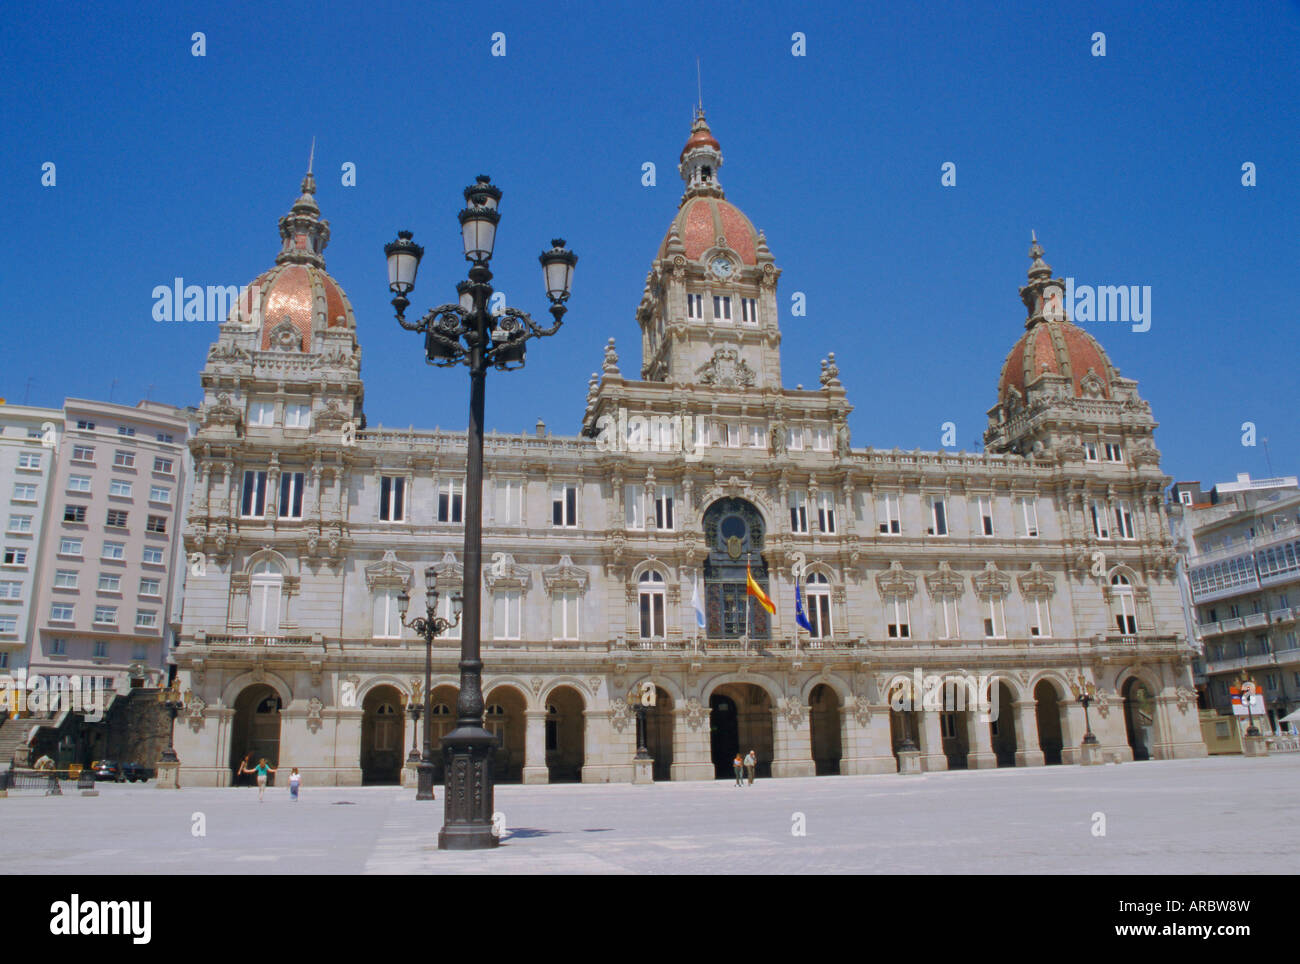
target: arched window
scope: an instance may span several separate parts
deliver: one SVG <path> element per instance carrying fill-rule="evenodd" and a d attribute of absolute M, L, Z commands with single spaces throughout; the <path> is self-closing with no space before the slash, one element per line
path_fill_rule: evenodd
<path fill-rule="evenodd" d="M 662 638 L 665 634 L 664 620 L 665 606 L 665 586 L 662 574 L 654 570 L 648 570 L 639 576 L 638 587 L 639 619 L 639 634 L 642 639 Z"/>
<path fill-rule="evenodd" d="M 264 559 L 255 564 L 250 574 L 248 629 L 251 635 L 271 636 L 279 634 L 281 617 L 283 581 L 283 572 L 275 562 Z"/>
<path fill-rule="evenodd" d="M 432 730 L 432 741 L 436 747 L 440 739 L 455 726 L 451 707 L 444 703 L 438 703 L 431 706 Z"/>
<path fill-rule="evenodd" d="M 762 517 L 754 505 L 740 498 L 724 498 L 710 504 L 703 517 L 707 553 L 704 564 L 704 599 L 707 633 L 710 638 L 736 638 L 770 639 L 770 616 L 763 607 L 749 599 L 746 589 L 747 571 L 751 572 L 756 583 L 770 596 L 767 564 L 763 557 L 765 527 Z"/>
<path fill-rule="evenodd" d="M 1112 611 L 1120 634 L 1129 635 L 1136 635 L 1137 631 L 1136 616 L 1133 588 L 1128 578 L 1121 573 L 1115 573 L 1111 579 L 1111 589 Z"/>
<path fill-rule="evenodd" d="M 389 702 L 383 702 L 376 709 L 373 749 L 378 750 L 399 750 L 398 711 L 395 705 Z"/>
<path fill-rule="evenodd" d="M 814 639 L 828 638 L 832 633 L 831 603 L 829 579 L 823 574 L 813 572 L 806 577 L 806 613 L 812 629 L 809 635 Z"/>

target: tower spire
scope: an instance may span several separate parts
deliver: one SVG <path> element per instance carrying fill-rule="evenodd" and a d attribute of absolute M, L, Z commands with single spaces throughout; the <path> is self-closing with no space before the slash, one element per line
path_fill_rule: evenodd
<path fill-rule="evenodd" d="M 328 221 L 320 218 L 320 209 L 315 200 L 316 184 L 313 172 L 314 162 L 314 141 L 313 137 L 308 169 L 301 183 L 301 194 L 292 206 L 290 212 L 279 219 L 279 229 L 283 247 L 276 259 L 276 264 L 308 264 L 320 268 L 325 267 L 322 253 L 328 242 L 330 234 Z"/>

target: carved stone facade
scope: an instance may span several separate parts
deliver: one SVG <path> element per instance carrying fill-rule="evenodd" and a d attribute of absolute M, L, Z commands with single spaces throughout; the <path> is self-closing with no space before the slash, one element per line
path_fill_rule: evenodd
<path fill-rule="evenodd" d="M 655 683 L 645 734 L 661 779 L 711 779 L 745 740 L 771 775 L 894 772 L 902 722 L 885 697 L 894 681 L 917 672 L 986 677 L 1005 698 L 997 743 L 988 723 L 923 710 L 910 722 L 928 768 L 983 764 L 1005 750 L 1021 765 L 1073 759 L 1084 725 L 1069 688 L 1082 674 L 1147 727 L 1138 757 L 1204 754 L 1194 714 L 1178 713 L 1179 689 L 1191 686 L 1177 588 L 1163 554 L 1169 549 L 1149 408 L 1100 354 L 1075 380 L 1069 353 L 1085 343 L 1066 332 L 1050 369 L 1003 379 L 984 454 L 852 448 L 840 361 L 825 360 L 816 390 L 782 387 L 774 259 L 763 235 L 726 199 L 717 178 L 722 152 L 701 113 L 681 156 L 686 195 L 652 265 L 637 316 L 642 342 L 641 381 L 625 377 L 611 341 L 590 384 L 579 436 L 489 434 L 485 442 L 482 652 L 487 726 L 501 737 L 498 771 L 508 780 L 631 781 L 638 728 L 633 707 L 644 681 Z M 182 680 L 202 701 L 176 736 L 184 784 L 227 784 L 244 753 L 272 755 L 319 785 L 408 778 L 401 762 L 415 735 L 407 707 L 423 669 L 424 643 L 396 622 L 395 601 L 404 587 L 422 615 L 424 568 L 436 569 L 442 614 L 465 574 L 461 557 L 465 435 L 365 426 L 356 319 L 320 256 L 327 238 L 309 177 L 283 231 L 278 271 L 262 276 L 262 316 L 233 312 L 202 370 L 206 419 L 192 444 L 198 481 L 187 516 L 186 549 L 205 553 L 206 568 L 188 582 L 177 662 Z M 433 732 L 445 733 L 455 701 L 460 626 L 434 644 Z M 1121 712 L 1091 719 L 1107 753 L 1133 758 L 1135 749 Z M 772 617 L 753 619 L 735 572 L 751 571 L 777 606 Z M 801 597 L 817 631 L 796 628 L 792 566 L 805 571 Z M 302 341 L 276 337 L 286 320 Z M 1039 310 L 1032 268 L 1030 314 Z"/>

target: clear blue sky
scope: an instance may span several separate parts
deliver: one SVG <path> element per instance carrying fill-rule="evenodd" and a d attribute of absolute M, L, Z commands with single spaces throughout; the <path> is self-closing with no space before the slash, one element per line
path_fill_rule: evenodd
<path fill-rule="evenodd" d="M 467 388 L 464 372 L 427 368 L 414 335 L 398 330 L 389 302 L 381 246 L 406 227 L 427 247 L 415 307 L 451 300 L 464 269 L 455 217 L 463 185 L 488 172 L 505 191 L 494 272 L 510 303 L 545 316 L 537 254 L 558 234 L 581 256 L 567 325 L 558 337 L 532 345 L 524 372 L 489 376 L 488 425 L 506 431 L 529 430 L 540 415 L 555 432 L 577 432 L 587 385 L 607 337 L 617 338 L 626 374 L 640 370 L 635 314 L 646 272 L 681 196 L 675 161 L 687 134 L 701 57 L 705 108 L 725 154 L 724 189 L 765 233 L 780 268 L 785 383 L 816 385 L 819 359 L 835 350 L 851 400 L 854 445 L 938 449 L 941 422 L 956 421 L 960 448 L 981 436 L 1004 358 L 1024 328 L 1017 288 L 1025 280 L 1030 229 L 1036 229 L 1056 274 L 1084 283 L 1152 286 L 1151 331 L 1110 323 L 1085 325 L 1152 404 L 1167 473 L 1208 483 L 1267 471 L 1263 450 L 1240 445 L 1245 420 L 1268 438 L 1276 474 L 1300 471 L 1295 288 L 1299 258 L 1300 3 L 1156 4 L 839 3 L 792 11 L 789 3 L 534 4 L 511 1 L 470 7 L 443 3 L 82 5 L 58 13 L 37 4 L 6 4 L 0 92 L 5 148 L 0 154 L 0 315 L 7 330 L 0 396 L 56 407 L 65 396 L 198 403 L 198 375 L 216 324 L 153 322 L 151 291 L 159 283 L 244 284 L 271 265 L 279 246 L 276 223 L 295 197 L 314 135 L 320 204 L 333 229 L 326 262 L 356 308 L 370 425 L 464 428 Z M 789 318 L 789 295 L 807 292 L 808 317 Z M 641 186 L 642 162 L 658 165 L 658 186 Z M 957 164 L 957 187 L 939 185 L 943 162 Z M 57 164 L 57 186 L 40 186 L 43 162 Z M 1089 55 L 1093 32 L 1106 33 L 1106 57 Z M 356 163 L 357 186 L 340 185 L 340 165 Z M 1256 164 L 1258 187 L 1241 186 L 1241 165 Z M 193 32 L 206 33 L 206 57 L 190 56 Z M 506 34 L 506 57 L 491 57 L 492 32 Z M 793 32 L 806 34 L 807 56 L 791 56 Z"/>

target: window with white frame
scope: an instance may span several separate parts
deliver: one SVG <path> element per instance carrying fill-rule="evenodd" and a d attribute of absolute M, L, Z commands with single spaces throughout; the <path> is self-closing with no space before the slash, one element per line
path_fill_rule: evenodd
<path fill-rule="evenodd" d="M 249 402 L 248 422 L 249 426 L 270 426 L 274 424 L 275 408 L 275 402 Z"/>
<path fill-rule="evenodd" d="M 899 506 L 899 496 L 895 494 L 884 493 L 878 497 L 877 502 L 879 530 L 879 534 L 894 535 L 900 534 L 901 528 Z"/>
<path fill-rule="evenodd" d="M 1107 461 L 1119 463 L 1123 463 L 1123 456 L 1121 444 L 1117 442 L 1105 442 L 1104 447 L 1105 457 Z"/>
<path fill-rule="evenodd" d="M 67 638 L 52 638 L 50 651 L 52 655 L 67 655 Z M 70 611 L 67 620 L 72 619 Z"/>
<path fill-rule="evenodd" d="M 405 520 L 405 478 L 400 476 L 380 476 L 379 521 L 398 522 Z"/>
<path fill-rule="evenodd" d="M 812 434 L 812 447 L 814 451 L 830 451 L 832 433 L 829 427 L 821 426 L 813 427 Z"/>
<path fill-rule="evenodd" d="M 105 592 L 120 593 L 121 578 L 120 575 L 114 574 L 101 574 L 98 578 L 98 591 Z"/>
<path fill-rule="evenodd" d="M 5 547 L 3 551 L 3 565 L 10 566 L 26 566 L 28 549 L 20 547 Z"/>
<path fill-rule="evenodd" d="M 311 408 L 309 404 L 294 403 L 285 405 L 285 428 L 309 428 L 310 414 Z"/>
<path fill-rule="evenodd" d="M 732 318 L 731 309 L 731 298 L 728 296 L 713 296 L 713 308 L 715 321 L 726 322 L 730 322 Z"/>
<path fill-rule="evenodd" d="M 150 629 L 157 628 L 158 624 L 158 613 L 155 611 L 141 610 L 137 610 L 135 624 L 136 628 L 145 629 Z"/>
<path fill-rule="evenodd" d="M 66 489 L 70 492 L 76 492 L 87 493 L 91 491 L 91 478 L 87 476 L 74 475 L 69 477 Z"/>
<path fill-rule="evenodd" d="M 69 570 L 59 569 L 55 571 L 54 587 L 59 588 L 74 589 L 78 587 L 79 574 L 76 570 Z"/>
<path fill-rule="evenodd" d="M 1092 530 L 1095 537 L 1102 540 L 1110 539 L 1110 533 L 1105 506 L 1098 500 L 1090 500 L 1090 515 Z"/>
<path fill-rule="evenodd" d="M 994 528 L 992 501 L 991 496 L 977 496 L 977 509 L 979 517 L 979 535 L 992 537 L 995 533 Z"/>
<path fill-rule="evenodd" d="M 458 479 L 447 479 L 440 483 L 438 493 L 438 510 L 437 521 L 444 523 L 459 523 L 463 521 L 464 482 Z"/>
<path fill-rule="evenodd" d="M 145 577 L 140 579 L 139 588 L 139 595 L 146 596 L 160 596 L 160 579 Z"/>
<path fill-rule="evenodd" d="M 687 315 L 688 319 L 699 320 L 703 319 L 703 307 L 702 294 L 687 294 Z"/>
<path fill-rule="evenodd" d="M 170 504 L 170 489 L 160 486 L 151 486 L 150 491 L 150 501 L 161 504 Z"/>
<path fill-rule="evenodd" d="M 76 421 L 76 426 L 77 430 L 94 431 L 96 427 L 95 422 L 89 420 L 81 419 Z"/>
<path fill-rule="evenodd" d="M 495 639 L 519 639 L 521 635 L 521 602 L 522 596 L 520 590 L 500 590 L 494 593 L 493 602 L 493 630 Z"/>
<path fill-rule="evenodd" d="M 803 426 L 787 428 L 787 445 L 788 449 L 796 451 L 803 450 L 805 441 L 805 434 Z"/>
<path fill-rule="evenodd" d="M 926 534 L 937 536 L 948 536 L 948 530 L 945 498 L 933 495 L 930 499 L 931 522 Z"/>
<path fill-rule="evenodd" d="M 97 624 L 116 624 L 117 620 L 117 607 L 113 606 L 96 606 L 94 612 L 94 622 Z"/>
<path fill-rule="evenodd" d="M 21 596 L 22 582 L 17 580 L 0 580 L 0 600 L 5 599 L 18 600 Z"/>
<path fill-rule="evenodd" d="M 130 451 L 120 450 L 115 450 L 113 466 L 116 468 L 133 468 L 135 465 L 135 453 Z"/>
<path fill-rule="evenodd" d="M 142 562 L 146 564 L 157 565 L 161 565 L 165 562 L 162 548 L 146 546 L 142 552 Z"/>
<path fill-rule="evenodd" d="M 17 467 L 21 469 L 39 470 L 41 466 L 42 462 L 40 453 L 28 452 L 20 452 L 18 456 Z"/>
<path fill-rule="evenodd" d="M 522 484 L 520 480 L 512 479 L 501 479 L 496 482 L 496 525 L 519 525 L 522 521 Z"/>
<path fill-rule="evenodd" d="M 556 484 L 552 490 L 552 525 L 558 527 L 577 527 L 577 485 L 573 483 Z"/>
<path fill-rule="evenodd" d="M 60 542 L 59 554 L 69 556 L 81 556 L 83 551 L 83 541 L 79 538 L 63 538 Z"/>
<path fill-rule="evenodd" d="M 579 607 L 580 595 L 575 591 L 557 591 L 552 598 L 552 635 L 555 640 L 579 640 Z"/>
<path fill-rule="evenodd" d="M 29 483 L 15 483 L 12 498 L 13 501 L 27 502 L 34 502 L 36 498 L 37 485 Z"/>
<path fill-rule="evenodd" d="M 910 638 L 910 601 L 906 597 L 897 595 L 886 595 L 884 599 L 884 610 L 886 621 L 887 637 L 892 638 Z"/>
<path fill-rule="evenodd" d="M 14 615 L 0 615 L 0 634 L 15 634 L 17 626 L 17 617 Z M 8 668 L 8 651 L 0 652 L 0 669 Z"/>
<path fill-rule="evenodd" d="M 1029 538 L 1037 538 L 1039 534 L 1039 529 L 1036 497 L 1021 497 L 1018 501 L 1020 506 L 1022 519 L 1024 524 L 1024 535 Z"/>
<path fill-rule="evenodd" d="M 280 488 L 278 506 L 278 514 L 280 518 L 293 519 L 300 519 L 303 515 L 304 472 L 284 472 L 280 478 Z"/>
<path fill-rule="evenodd" d="M 94 446 L 73 445 L 72 461 L 76 461 L 94 463 Z"/>
<path fill-rule="evenodd" d="M 155 457 L 153 467 L 154 473 L 167 474 L 172 474 L 173 470 L 173 460 L 168 458 L 160 457 Z"/>
<path fill-rule="evenodd" d="M 1191 492 L 1186 490 L 1179 491 L 1179 499 L 1181 504 L 1189 506 L 1193 505 L 1193 496 Z"/>
<path fill-rule="evenodd" d="M 133 437 L 136 433 L 136 429 L 134 427 L 119 425 L 116 433 L 121 436 Z"/>
<path fill-rule="evenodd" d="M 806 613 L 809 623 L 812 628 L 809 634 L 813 639 L 827 638 L 832 635 L 831 600 L 829 581 L 825 575 L 820 573 L 812 573 L 807 576 L 806 588 L 807 592 Z"/>
<path fill-rule="evenodd" d="M 766 449 L 768 444 L 767 438 L 760 424 L 754 423 L 746 427 L 747 442 L 746 443 L 749 447 Z"/>
<path fill-rule="evenodd" d="M 1000 638 L 1005 637 L 1005 621 L 1004 602 L 1001 596 L 994 596 L 984 600 L 984 635 L 988 638 Z"/>
<path fill-rule="evenodd" d="M 50 613 L 50 620 L 54 622 L 71 622 L 74 618 L 74 609 L 71 604 L 63 603 L 52 603 Z"/>
<path fill-rule="evenodd" d="M 791 531 L 800 534 L 808 532 L 807 500 L 806 493 L 802 490 L 793 489 L 788 492 L 788 503 Z"/>
<path fill-rule="evenodd" d="M 817 503 L 818 523 L 820 532 L 824 534 L 835 534 L 837 530 L 834 497 L 832 492 L 824 491 L 819 491 L 817 495 Z"/>
<path fill-rule="evenodd" d="M 167 525 L 167 517 L 158 515 L 148 515 L 146 523 L 146 531 L 150 533 L 159 534 L 165 534 Z"/>
<path fill-rule="evenodd" d="M 128 512 L 124 510 L 117 510 L 109 509 L 106 514 L 106 520 L 105 525 L 109 527 L 124 528 L 127 526 L 128 518 Z"/>
<path fill-rule="evenodd" d="M 1133 635 L 1137 634 L 1136 613 L 1133 589 L 1130 581 L 1123 573 L 1115 573 L 1111 579 L 1111 593 L 1113 613 L 1119 633 L 1126 635 Z"/>
<path fill-rule="evenodd" d="M 455 621 L 454 608 L 451 594 L 444 592 L 438 597 L 437 614 L 448 622 L 449 626 L 443 633 L 441 638 L 448 639 L 460 639 L 461 629 L 460 621 Z M 449 625 L 454 622 L 454 625 Z"/>
<path fill-rule="evenodd" d="M 940 639 L 952 639 L 959 638 L 960 632 L 958 618 L 958 597 L 951 595 L 944 595 L 936 600 L 939 604 L 940 612 L 939 617 L 936 621 L 936 630 Z"/>
<path fill-rule="evenodd" d="M 174 436 L 170 433 L 156 433 L 156 441 L 166 444 L 174 444 Z"/>
<path fill-rule="evenodd" d="M 30 533 L 32 530 L 32 523 L 33 517 L 29 515 L 13 514 L 9 516 L 7 531 L 13 533 Z"/>
<path fill-rule="evenodd" d="M 86 505 L 66 504 L 64 510 L 63 521 L 66 523 L 84 523 L 86 518 Z"/>
<path fill-rule="evenodd" d="M 741 298 L 742 323 L 747 324 L 754 325 L 758 324 L 757 299 L 753 298 Z"/>
<path fill-rule="evenodd" d="M 1114 510 L 1115 525 L 1114 530 L 1117 539 L 1130 540 L 1135 539 L 1132 513 L 1130 504 L 1126 501 L 1115 503 Z"/>
<path fill-rule="evenodd" d="M 122 561 L 125 557 L 125 543 L 110 541 L 104 541 L 102 549 L 101 559 L 113 561 Z"/>
<path fill-rule="evenodd" d="M 110 479 L 109 493 L 110 497 L 127 498 L 133 497 L 133 483 L 124 480 Z"/>
<path fill-rule="evenodd" d="M 244 473 L 241 507 L 241 516 L 246 517 L 258 517 L 264 515 L 266 502 L 267 472 L 249 470 Z"/>
<path fill-rule="evenodd" d="M 280 630 L 283 588 L 283 573 L 279 565 L 271 560 L 263 559 L 255 564 L 250 574 L 248 629 L 251 635 L 270 636 L 277 635 Z"/>
<path fill-rule="evenodd" d="M 92 653 L 93 658 L 100 659 L 106 659 L 108 656 L 108 642 L 103 640 L 98 640 L 93 643 Z M 115 617 L 111 622 L 116 624 Z"/>
<path fill-rule="evenodd" d="M 665 634 L 665 585 L 663 575 L 653 570 L 648 570 L 640 575 L 638 584 L 639 622 L 639 636 L 643 639 L 662 638 Z"/>
<path fill-rule="evenodd" d="M 625 524 L 628 529 L 635 530 L 641 530 L 645 528 L 645 494 L 643 485 L 632 484 L 624 487 Z"/>
<path fill-rule="evenodd" d="M 1048 637 L 1052 635 L 1049 601 L 1048 597 L 1036 597 L 1026 601 L 1028 615 L 1030 623 L 1029 628 L 1030 637 Z"/>
<path fill-rule="evenodd" d="M 675 529 L 675 516 L 674 512 L 675 500 L 675 489 L 671 486 L 662 485 L 657 487 L 655 495 L 655 525 L 656 529 L 668 531 Z"/>
<path fill-rule="evenodd" d="M 376 638 L 400 638 L 402 634 L 402 626 L 400 621 L 398 597 L 400 590 L 394 587 L 380 589 L 373 594 L 373 616 L 372 635 Z"/>
<path fill-rule="evenodd" d="M 1084 442 L 1083 446 L 1085 453 L 1085 461 L 1098 461 L 1098 448 L 1096 442 Z"/>

